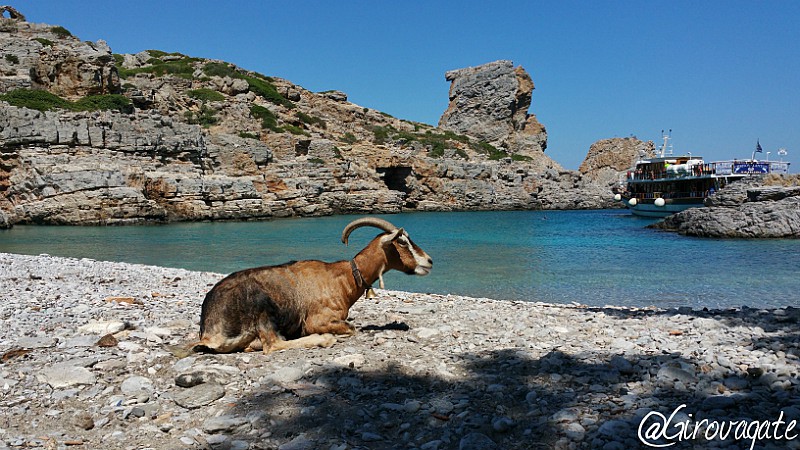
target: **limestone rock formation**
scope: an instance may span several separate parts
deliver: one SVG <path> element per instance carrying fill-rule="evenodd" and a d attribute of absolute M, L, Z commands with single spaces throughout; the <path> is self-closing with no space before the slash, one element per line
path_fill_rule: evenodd
<path fill-rule="evenodd" d="M 5 55 L 0 61 L 0 92 L 21 88 L 33 88 L 44 89 L 68 99 L 75 99 L 89 95 L 115 93 L 120 92 L 120 82 L 114 59 L 109 46 L 102 40 L 95 42 L 84 42 L 72 36 L 65 28 L 26 22 L 22 19 L 11 19 L 1 18 L 0 23 L 0 45 Z"/>
<path fill-rule="evenodd" d="M 4 5 L 0 7 L 0 17 L 3 17 L 6 12 L 9 14 L 9 19 L 16 20 L 24 22 L 26 19 L 24 15 L 14 8 L 10 6 Z"/>
<path fill-rule="evenodd" d="M 7 212 L 1 209 L 0 210 L 0 229 L 6 229 L 11 227 L 13 223 L 12 219 Z"/>
<path fill-rule="evenodd" d="M 627 138 L 614 138 L 600 140 L 592 144 L 586 157 L 579 168 L 579 172 L 587 179 L 603 186 L 608 186 L 617 183 L 625 172 L 630 169 L 638 158 L 655 156 L 655 147 L 652 141 L 645 142 L 633 137 Z"/>
<path fill-rule="evenodd" d="M 445 76 L 451 83 L 448 107 L 439 121 L 439 128 L 472 136 L 478 139 L 506 149 L 511 153 L 533 156 L 545 151 L 547 135 L 544 126 L 540 124 L 534 115 L 528 113 L 534 84 L 529 74 L 520 66 L 514 67 L 511 61 L 501 60 L 474 67 L 460 69 L 447 72 Z"/>
<path fill-rule="evenodd" d="M 784 176 L 770 175 L 766 177 L 740 181 L 730 185 L 706 201 L 708 206 L 704 208 L 692 208 L 668 217 L 651 226 L 692 236 L 724 238 L 800 238 L 800 175 Z"/>

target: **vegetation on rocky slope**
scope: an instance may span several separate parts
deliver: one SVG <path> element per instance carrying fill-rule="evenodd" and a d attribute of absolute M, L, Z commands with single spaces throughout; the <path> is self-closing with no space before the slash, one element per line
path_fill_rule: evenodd
<path fill-rule="evenodd" d="M 116 94 L 98 95 L 92 95 L 84 97 L 74 102 L 67 100 L 47 91 L 27 89 L 17 89 L 4 94 L 0 94 L 0 100 L 7 101 L 11 106 L 24 107 L 41 111 L 55 110 L 59 109 L 70 111 L 91 111 L 106 110 L 119 111 L 125 113 L 133 113 L 133 107 L 131 101 L 123 95 Z"/>
<path fill-rule="evenodd" d="M 278 92 L 272 78 L 253 72 L 245 71 L 229 63 L 193 58 L 181 54 L 149 50 L 151 57 L 145 66 L 133 69 L 124 69 L 122 55 L 115 55 L 120 77 L 124 79 L 140 73 L 147 73 L 157 76 L 173 75 L 202 82 L 208 81 L 213 77 L 240 79 L 246 81 L 250 92 L 271 103 L 289 109 L 295 109 L 296 105 Z M 402 146 L 417 143 L 428 149 L 428 155 L 435 158 L 452 157 L 469 160 L 468 150 L 485 156 L 492 161 L 510 157 L 518 161 L 531 159 L 524 156 L 512 155 L 487 143 L 448 131 L 440 132 L 430 129 L 421 132 L 422 124 L 416 124 L 414 132 L 401 130 L 391 125 L 375 125 L 371 127 L 373 138 L 368 140 L 377 144 L 396 144 Z M 253 103 L 249 108 L 252 117 L 260 122 L 261 129 L 276 133 L 286 132 L 297 135 L 309 135 L 305 128 L 315 126 L 322 130 L 328 129 L 325 120 L 308 112 L 296 110 L 294 114 L 296 121 L 282 124 L 282 118 L 268 108 Z M 184 116 L 188 122 L 208 126 L 217 122 L 211 110 L 203 105 L 199 111 L 186 111 Z M 199 88 L 186 91 L 187 96 L 203 102 L 223 101 L 226 97 L 215 89 Z M 352 144 L 362 141 L 352 133 L 348 132 L 336 138 L 343 143 Z M 378 112 L 382 117 L 393 118 L 387 114 Z M 248 136 L 257 136 L 249 132 Z"/>
<path fill-rule="evenodd" d="M 181 78 L 192 79 L 195 71 L 194 63 L 202 61 L 202 59 L 189 57 L 178 53 L 170 53 L 154 50 L 149 50 L 148 53 L 152 56 L 146 66 L 130 69 L 125 68 L 121 65 L 122 57 L 115 57 L 119 75 L 121 79 L 129 78 L 141 73 L 147 73 L 159 76 L 170 74 Z M 161 59 L 168 56 L 171 59 Z"/>
<path fill-rule="evenodd" d="M 269 133 L 288 133 L 300 136 L 312 136 L 311 129 L 344 144 L 366 143 L 403 147 L 412 146 L 426 151 L 427 155 L 434 158 L 453 158 L 467 160 L 478 155 L 490 160 L 499 160 L 510 157 L 513 161 L 531 161 L 529 156 L 512 154 L 489 143 L 450 131 L 442 131 L 424 124 L 400 121 L 385 113 L 377 112 L 383 120 L 364 125 L 367 135 L 358 136 L 352 132 L 343 133 L 328 129 L 325 119 L 317 115 L 315 110 L 298 109 L 297 105 L 276 87 L 275 79 L 252 71 L 247 71 L 229 63 L 191 57 L 178 53 L 171 53 L 155 50 L 147 50 L 149 57 L 137 68 L 125 68 L 123 55 L 115 55 L 116 66 L 122 79 L 130 79 L 138 74 L 150 74 L 155 77 L 171 76 L 191 80 L 193 89 L 185 90 L 183 94 L 202 103 L 182 113 L 188 123 L 209 127 L 225 121 L 215 113 L 225 114 L 224 109 L 213 109 L 208 106 L 208 102 L 223 102 L 229 97 L 217 90 L 213 79 L 245 80 L 246 89 L 258 98 L 277 106 L 278 110 L 256 103 L 250 103 L 249 108 L 250 116 L 259 122 L 261 129 Z M 250 137 L 259 138 L 248 129 L 238 131 Z M 406 123 L 413 125 L 413 131 L 402 127 Z M 363 107 L 363 115 L 368 115 L 370 110 Z"/>
<path fill-rule="evenodd" d="M 429 156 L 434 158 L 449 157 L 454 158 L 469 159 L 469 154 L 464 150 L 469 149 L 479 154 L 484 155 L 490 160 L 498 160 L 510 157 L 516 161 L 528 161 L 532 158 L 522 155 L 509 155 L 505 150 L 499 149 L 489 143 L 473 139 L 468 136 L 449 131 L 429 130 L 421 132 L 417 126 L 417 131 L 413 132 L 399 130 L 390 126 L 374 126 L 372 130 L 374 137 L 373 142 L 377 144 L 398 144 L 402 145 L 418 143 L 427 148 Z"/>

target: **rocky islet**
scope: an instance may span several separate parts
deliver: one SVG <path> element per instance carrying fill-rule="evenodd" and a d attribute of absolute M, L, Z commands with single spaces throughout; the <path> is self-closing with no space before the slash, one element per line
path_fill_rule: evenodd
<path fill-rule="evenodd" d="M 659 222 L 655 223 L 651 227 L 690 236 L 718 238 L 800 238 L 800 176 L 796 175 L 781 176 L 771 175 L 735 182 L 706 200 L 706 207 L 689 209 L 670 216 Z"/>

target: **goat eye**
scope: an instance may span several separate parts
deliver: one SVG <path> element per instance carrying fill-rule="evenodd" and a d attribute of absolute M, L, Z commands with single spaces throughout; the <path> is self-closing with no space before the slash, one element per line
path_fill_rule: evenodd
<path fill-rule="evenodd" d="M 398 244 L 403 247 L 408 247 L 409 243 L 407 241 L 403 240 L 397 240 Z"/>

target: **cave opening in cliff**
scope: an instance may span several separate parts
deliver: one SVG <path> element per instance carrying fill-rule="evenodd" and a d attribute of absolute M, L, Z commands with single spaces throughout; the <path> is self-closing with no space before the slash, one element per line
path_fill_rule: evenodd
<path fill-rule="evenodd" d="M 400 191 L 407 194 L 411 192 L 411 190 L 406 181 L 407 177 L 411 175 L 412 171 L 412 167 L 402 166 L 398 166 L 394 167 L 379 167 L 375 169 L 381 177 L 386 186 L 391 190 Z"/>
<path fill-rule="evenodd" d="M 310 148 L 311 140 L 299 140 L 295 145 L 295 152 L 296 156 L 307 156 Z"/>

